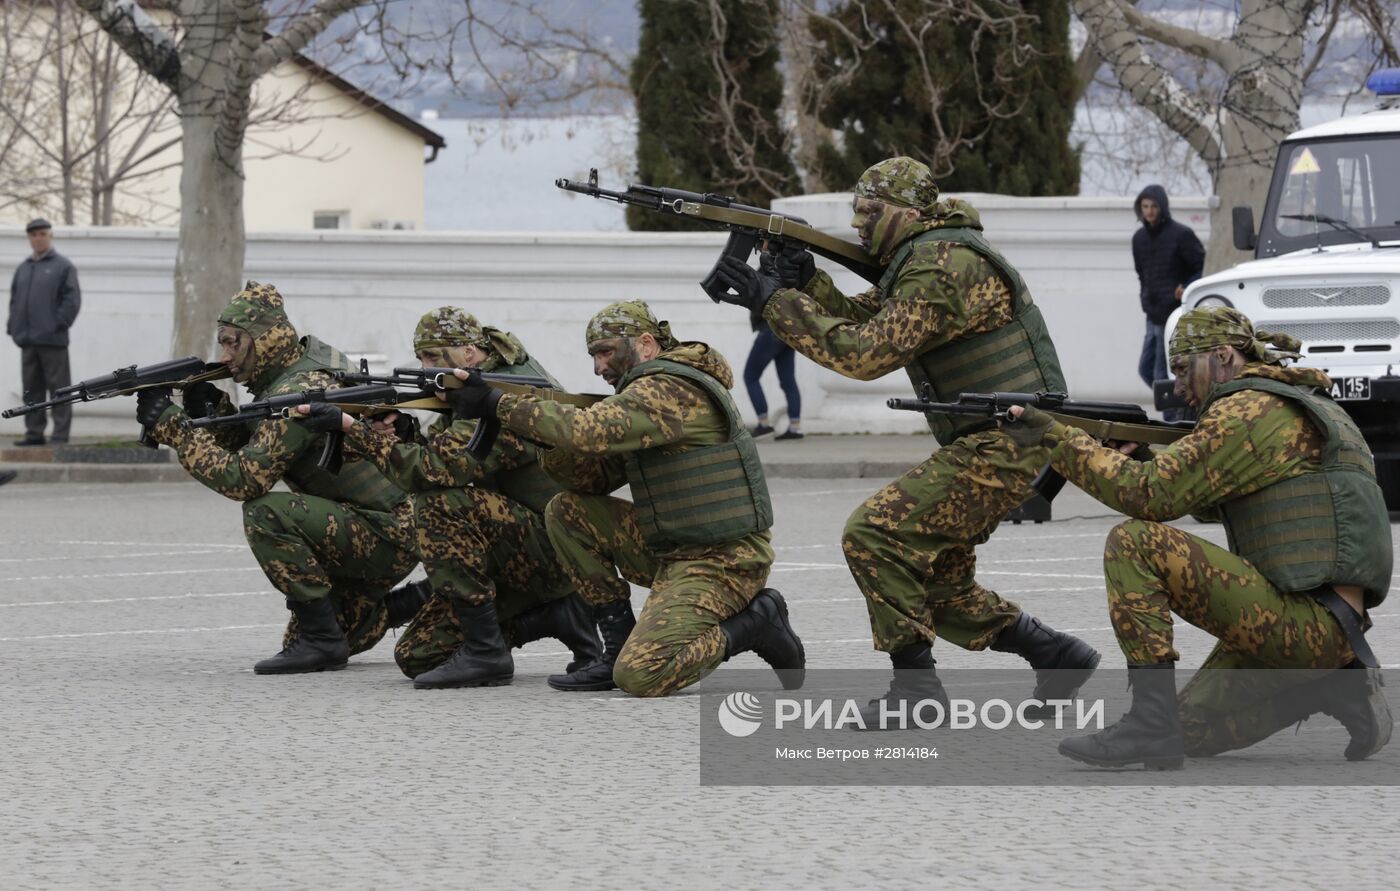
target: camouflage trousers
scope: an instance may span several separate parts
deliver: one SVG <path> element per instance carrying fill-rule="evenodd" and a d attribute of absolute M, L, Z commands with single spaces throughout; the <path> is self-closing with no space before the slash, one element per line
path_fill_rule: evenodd
<path fill-rule="evenodd" d="M 1306 673 L 1290 671 L 1271 676 L 1257 671 L 1233 672 L 1228 669 L 1335 669 L 1355 659 L 1343 630 L 1332 615 L 1310 595 L 1280 592 L 1245 558 L 1166 524 L 1130 519 L 1113 528 L 1106 543 L 1104 561 L 1110 619 L 1128 664 L 1151 664 L 1176 660 L 1180 657 L 1173 645 L 1173 613 L 1217 638 L 1218 643 L 1201 668 L 1179 694 L 1179 711 L 1188 754 L 1205 755 L 1245 747 L 1269 736 L 1286 726 L 1276 713 L 1276 701 L 1287 688 L 1309 678 Z"/>
<path fill-rule="evenodd" d="M 353 653 L 364 652 L 378 643 L 387 630 L 387 614 L 382 604 L 384 594 L 409 573 L 418 561 L 411 542 L 411 507 L 405 502 L 393 513 L 371 511 L 311 495 L 273 492 L 243 504 L 244 533 L 253 553 L 271 584 L 290 601 L 306 602 L 330 596 Z M 297 637 L 297 621 L 293 615 L 284 634 L 284 647 Z"/>
<path fill-rule="evenodd" d="M 765 583 L 773 558 L 769 532 L 760 533 L 723 545 L 658 555 L 644 544 L 632 503 L 618 498 L 565 492 L 555 497 L 546 508 L 545 517 L 550 540 L 581 596 L 593 606 L 630 599 L 629 582 L 651 589 L 638 620 L 615 665 L 613 679 L 622 690 L 635 696 L 663 696 L 699 681 L 725 660 L 725 642 L 718 623 L 745 609 Z"/>
<path fill-rule="evenodd" d="M 851 514 L 841 540 L 847 564 L 866 601 L 876 649 L 892 653 L 917 642 L 943 638 L 966 649 L 981 650 L 1018 616 L 1020 608 L 977 583 L 975 547 L 988 539 L 1003 517 L 1032 494 L 1031 481 L 1049 459 L 1045 447 L 1021 448 L 1002 432 L 994 430 L 962 436 L 876 493 Z"/>
<path fill-rule="evenodd" d="M 400 637 L 395 648 L 395 660 L 405 675 L 415 677 L 440 665 L 462 645 L 464 637 L 451 603 L 454 599 L 477 605 L 494 600 L 506 641 L 513 644 L 512 619 L 533 608 L 570 594 L 573 585 L 555 557 L 541 516 L 516 501 L 493 491 L 470 487 L 413 495 L 417 548 L 434 593 Z"/>

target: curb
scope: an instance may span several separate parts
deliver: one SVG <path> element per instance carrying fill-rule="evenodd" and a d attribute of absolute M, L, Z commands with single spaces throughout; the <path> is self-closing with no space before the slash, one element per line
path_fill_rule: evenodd
<path fill-rule="evenodd" d="M 164 464 L 39 463 L 14 462 L 0 465 L 0 470 L 14 470 L 18 474 L 13 484 L 32 483 L 161 483 L 187 481 L 194 482 L 184 467 L 176 463 Z"/>

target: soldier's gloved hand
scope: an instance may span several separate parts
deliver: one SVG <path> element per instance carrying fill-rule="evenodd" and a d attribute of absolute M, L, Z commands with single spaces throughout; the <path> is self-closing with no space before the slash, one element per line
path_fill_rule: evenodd
<path fill-rule="evenodd" d="M 721 259 L 717 275 L 719 281 L 726 286 L 727 291 L 719 296 L 722 302 L 744 307 L 755 313 L 761 313 L 774 292 L 780 288 L 776 273 L 770 274 L 763 271 L 754 269 L 745 262 L 733 257 L 725 257 Z"/>
<path fill-rule="evenodd" d="M 342 431 L 344 426 L 344 413 L 337 406 L 327 403 L 316 403 L 297 406 L 297 413 L 301 416 L 296 419 L 307 431 L 317 434 Z"/>
<path fill-rule="evenodd" d="M 1040 446 L 1044 441 L 1047 432 L 1055 421 L 1050 415 L 1032 406 L 1016 406 L 1010 413 L 1014 419 L 999 421 L 999 427 L 1019 446 L 1026 448 Z M 1019 413 L 1014 409 L 1020 408 Z"/>
<path fill-rule="evenodd" d="M 136 418 L 143 428 L 152 429 L 156 426 L 164 412 L 172 406 L 171 387 L 154 387 L 137 391 L 137 403 Z"/>
<path fill-rule="evenodd" d="M 379 433 L 390 433 L 400 442 L 411 442 L 416 439 L 417 427 L 414 417 L 406 412 L 388 411 L 368 419 L 373 430 Z"/>
<path fill-rule="evenodd" d="M 185 388 L 183 394 L 183 405 L 188 415 L 192 418 L 203 418 L 208 416 L 222 401 L 224 394 L 216 385 L 208 381 L 202 381 Z"/>
<path fill-rule="evenodd" d="M 496 410 L 496 406 L 502 394 L 483 380 L 479 372 L 470 370 L 463 379 L 463 387 L 445 391 L 439 391 L 439 396 L 451 406 L 455 419 L 476 419 L 494 415 Z"/>
<path fill-rule="evenodd" d="M 788 243 L 775 257 L 773 262 L 774 272 L 781 288 L 802 289 L 810 280 L 815 273 L 815 262 L 812 254 L 798 243 Z"/>

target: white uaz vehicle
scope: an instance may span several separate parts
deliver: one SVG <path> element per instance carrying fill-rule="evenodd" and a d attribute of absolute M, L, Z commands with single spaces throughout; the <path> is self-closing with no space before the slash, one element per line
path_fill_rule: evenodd
<path fill-rule="evenodd" d="M 1257 235 L 1250 206 L 1233 207 L 1233 237 L 1236 248 L 1254 251 L 1255 259 L 1191 283 L 1167 327 L 1169 334 L 1182 310 L 1218 303 L 1237 307 L 1261 329 L 1286 332 L 1303 341 L 1303 364 L 1321 368 L 1334 380 L 1333 395 L 1357 422 L 1375 454 L 1378 476 L 1391 511 L 1400 511 L 1400 69 L 1388 69 L 1375 73 L 1366 85 L 1382 98 L 1378 109 L 1295 132 L 1282 141 Z"/>

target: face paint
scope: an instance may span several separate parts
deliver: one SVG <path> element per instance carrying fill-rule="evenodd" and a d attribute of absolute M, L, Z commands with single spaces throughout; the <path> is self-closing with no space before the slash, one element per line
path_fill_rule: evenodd
<path fill-rule="evenodd" d="M 217 343 L 221 350 L 219 362 L 228 368 L 234 380 L 240 383 L 248 382 L 253 370 L 254 348 L 253 338 L 244 330 L 231 326 L 220 326 L 217 333 Z"/>
<path fill-rule="evenodd" d="M 641 361 L 634 339 L 622 336 L 595 341 L 589 345 L 589 352 L 593 359 L 595 374 L 601 377 L 616 390 L 621 379 Z"/>
<path fill-rule="evenodd" d="M 1221 358 L 1220 350 L 1216 349 L 1207 352 L 1174 357 L 1169 364 L 1175 381 L 1174 392 L 1192 408 L 1197 409 L 1203 404 L 1215 384 L 1232 379 L 1235 375 L 1235 370 L 1228 361 Z"/>
<path fill-rule="evenodd" d="M 911 223 L 919 217 L 916 209 L 906 208 L 872 199 L 859 197 L 854 200 L 852 227 L 856 229 L 861 246 L 879 258 L 894 249 L 904 238 Z"/>

